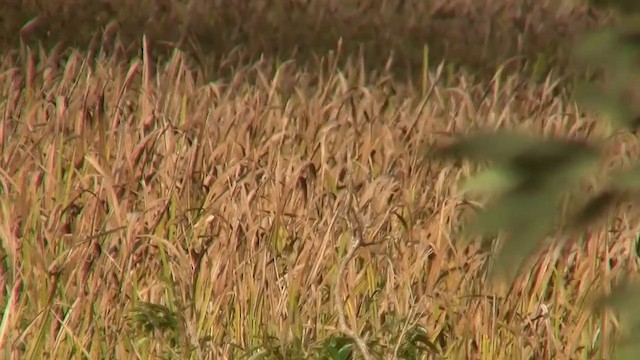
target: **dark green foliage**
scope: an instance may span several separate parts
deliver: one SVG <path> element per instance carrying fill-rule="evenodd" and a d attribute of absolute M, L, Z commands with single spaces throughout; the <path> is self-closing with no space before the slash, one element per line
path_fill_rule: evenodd
<path fill-rule="evenodd" d="M 349 338 L 343 337 L 330 337 L 324 345 L 324 348 L 329 355 L 330 360 L 347 360 L 352 359 L 353 349 L 353 344 Z"/>
<path fill-rule="evenodd" d="M 585 66 L 603 72 L 605 76 L 600 81 L 583 83 L 576 89 L 578 101 L 586 108 L 600 112 L 614 127 L 634 131 L 640 126 L 640 92 L 637 84 L 640 79 L 638 68 L 640 64 L 640 28 L 637 15 L 622 20 L 618 28 L 601 30 L 593 33 L 585 37 L 576 50 L 576 57 Z"/>
<path fill-rule="evenodd" d="M 131 319 L 140 329 L 148 332 L 159 331 L 163 332 L 167 331 L 174 332 L 178 332 L 178 322 L 176 314 L 165 306 L 147 302 L 142 302 L 131 312 Z"/>
<path fill-rule="evenodd" d="M 491 195 L 487 205 L 467 227 L 468 232 L 495 236 L 504 234 L 504 244 L 497 255 L 496 268 L 514 275 L 527 256 L 535 252 L 541 241 L 555 230 L 567 230 L 578 231 L 602 217 L 621 201 L 632 199 L 640 188 L 640 167 L 636 165 L 611 173 L 609 182 L 583 202 L 585 196 L 579 193 L 581 181 L 592 176 L 602 154 L 597 146 L 571 140 L 545 140 L 514 133 L 498 132 L 472 135 L 453 144 L 439 149 L 436 154 L 442 157 L 487 162 L 493 165 L 490 169 L 469 180 L 463 189 L 478 191 Z M 578 86 L 575 94 L 584 107 L 598 111 L 609 123 L 613 131 L 635 131 L 640 125 L 640 70 L 640 30 L 638 18 L 629 14 L 618 27 L 595 32 L 586 37 L 576 49 L 576 59 L 601 76 Z M 636 303 L 640 297 L 640 287 L 629 282 L 596 301 L 594 310 L 614 309 L 624 320 L 623 341 L 617 349 L 618 358 L 635 358 L 640 342 L 637 331 L 640 327 L 640 311 Z M 617 2 L 616 8 L 629 12 L 640 10 L 639 2 Z M 577 210 L 560 212 L 560 205 L 565 204 L 570 200 L 566 208 Z M 560 227 L 563 222 L 569 226 Z"/>
<path fill-rule="evenodd" d="M 416 326 L 416 327 L 411 328 L 405 336 L 405 340 L 401 345 L 398 352 L 398 357 L 401 359 L 411 360 L 420 358 L 424 354 L 428 354 L 437 355 L 441 353 L 437 345 L 430 340 L 426 331 L 423 327 Z"/>
<path fill-rule="evenodd" d="M 178 347 L 180 338 L 179 325 L 179 319 L 178 314 L 167 307 L 163 305 L 146 302 L 139 302 L 129 314 L 129 321 L 139 338 L 158 338 L 166 340 L 172 347 Z"/>
<path fill-rule="evenodd" d="M 638 299 L 640 299 L 640 285 L 637 281 L 627 280 L 612 288 L 610 295 L 606 296 L 599 296 L 593 303 L 594 308 L 597 312 L 609 309 L 615 309 L 618 315 L 621 327 L 619 344 L 615 355 L 615 359 L 624 360 L 636 360 L 640 349 L 640 339 L 638 335 L 640 328 L 640 312 L 638 309 Z"/>
<path fill-rule="evenodd" d="M 613 9 L 625 13 L 636 13 L 640 12 L 640 3 L 636 0 L 588 0 L 587 2 L 591 5 L 597 8 L 606 9 Z"/>
<path fill-rule="evenodd" d="M 595 171 L 599 156 L 597 148 L 587 143 L 570 140 L 542 140 L 526 135 L 498 132 L 493 134 L 487 133 L 472 135 L 453 144 L 442 148 L 436 152 L 439 156 L 470 159 L 478 161 L 488 161 L 495 165 L 492 169 L 468 181 L 466 185 L 466 189 L 485 190 L 491 188 L 493 197 L 485 210 L 480 212 L 468 228 L 469 232 L 487 235 L 496 235 L 501 231 L 505 232 L 506 237 L 503 251 L 498 256 L 497 267 L 506 271 L 518 265 L 526 257 L 535 251 L 540 240 L 551 233 L 558 225 L 558 205 L 563 195 L 574 190 L 583 178 Z"/>
<path fill-rule="evenodd" d="M 452 145 L 444 147 L 438 151 L 439 155 L 446 157 L 466 158 L 477 161 L 489 161 L 504 170 L 504 174 L 509 174 L 513 182 L 513 191 L 517 192 L 538 191 L 541 187 L 563 185 L 557 182 L 564 182 L 568 185 L 592 169 L 598 159 L 599 152 L 595 147 L 587 143 L 570 140 L 539 140 L 531 136 L 498 132 L 493 134 L 483 133 L 470 136 Z"/>
<path fill-rule="evenodd" d="M 605 214 L 607 210 L 614 206 L 618 199 L 618 193 L 610 190 L 604 190 L 589 200 L 576 212 L 572 223 L 572 227 L 577 230 L 584 227 L 593 222 Z"/>

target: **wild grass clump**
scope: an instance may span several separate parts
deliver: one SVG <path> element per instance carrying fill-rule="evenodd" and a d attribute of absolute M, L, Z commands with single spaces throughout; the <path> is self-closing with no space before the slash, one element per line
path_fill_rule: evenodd
<path fill-rule="evenodd" d="M 571 238 L 562 246 L 545 246 L 531 258 L 532 271 L 519 273 L 511 282 L 491 283 L 486 276 L 490 250 L 484 242 L 460 243 L 456 237 L 459 224 L 481 205 L 459 195 L 457 182 L 477 167 L 424 159 L 430 149 L 476 129 L 517 129 L 547 137 L 559 135 L 585 140 L 598 131 L 592 118 L 586 118 L 550 76 L 540 85 L 498 71 L 488 83 L 446 73 L 444 63 L 413 81 L 397 80 L 389 67 L 376 71 L 367 67 L 364 56 L 344 55 L 338 50 L 320 57 L 313 66 L 267 58 L 250 64 L 229 54 L 224 69 L 232 69 L 233 78 L 208 83 L 177 49 L 166 63 L 153 61 L 145 41 L 140 56 L 127 63 L 106 53 L 25 47 L 3 58 L 1 69 L 0 183 L 1 299 L 0 348 L 6 358 L 262 358 L 302 358 L 347 359 L 365 350 L 374 358 L 600 358 L 609 354 L 618 329 L 608 319 L 591 315 L 590 297 L 637 270 L 635 222 L 628 214 L 618 213 L 604 226 Z M 637 154 L 637 141 L 629 139 L 609 147 L 613 160 Z"/>

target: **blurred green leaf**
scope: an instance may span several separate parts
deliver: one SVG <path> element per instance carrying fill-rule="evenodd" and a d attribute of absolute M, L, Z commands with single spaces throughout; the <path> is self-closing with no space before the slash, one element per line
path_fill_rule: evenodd
<path fill-rule="evenodd" d="M 592 84 L 583 83 L 578 86 L 575 94 L 576 100 L 588 110 L 599 112 L 613 125 L 617 128 L 634 128 L 634 122 L 638 115 L 628 104 L 619 97 L 606 93 L 601 89 Z"/>
<path fill-rule="evenodd" d="M 523 178 L 528 179 L 573 181 L 587 174 L 595 169 L 599 155 L 597 149 L 590 145 L 581 142 L 565 140 L 549 140 L 547 141 L 540 141 L 528 148 L 527 151 L 514 155 L 510 162 L 510 166 Z"/>
<path fill-rule="evenodd" d="M 640 124 L 640 107 L 638 103 L 640 90 L 637 85 L 640 81 L 640 76 L 638 60 L 640 56 L 640 17 L 635 16 L 621 19 L 616 26 L 594 32 L 583 39 L 575 49 L 575 57 L 584 64 L 602 71 L 604 76 L 596 83 L 587 83 L 579 84 L 576 90 L 576 98 L 580 104 L 591 110 L 599 112 L 617 128 L 636 129 Z"/>
<path fill-rule="evenodd" d="M 468 232 L 495 235 L 502 231 L 506 233 L 503 239 L 504 243 L 495 260 L 496 275 L 506 273 L 514 274 L 513 269 L 519 267 L 523 260 L 534 252 L 540 244 L 541 240 L 557 226 L 557 193 L 550 190 L 538 193 L 528 193 L 524 192 L 514 193 L 504 197 L 479 214 L 469 225 Z"/>
<path fill-rule="evenodd" d="M 615 349 L 612 359 L 615 360 L 636 360 L 640 351 L 640 339 L 636 339 L 627 344 L 619 344 Z"/>
<path fill-rule="evenodd" d="M 514 193 L 503 197 L 489 204 L 486 210 L 480 212 L 476 218 L 469 224 L 469 230 L 474 233 L 491 234 L 495 234 L 502 230 L 519 232 L 536 222 L 542 222 L 549 225 L 549 220 L 555 218 L 557 200 L 556 199 L 556 194 L 550 191 L 531 194 L 524 192 Z"/>
<path fill-rule="evenodd" d="M 461 193 L 485 193 L 492 194 L 501 193 L 510 189 L 515 185 L 518 178 L 511 173 L 508 169 L 502 168 L 495 168 L 480 173 L 466 179 L 464 181 L 461 188 Z"/>
<path fill-rule="evenodd" d="M 525 177 L 534 177 L 539 178 L 546 177 L 552 173 L 573 176 L 582 175 L 587 169 L 592 169 L 598 157 L 598 150 L 589 144 L 576 141 L 564 140 L 542 140 L 526 135 L 502 132 L 494 133 L 479 133 L 471 135 L 453 144 L 442 147 L 436 151 L 436 156 L 447 158 L 466 158 L 476 161 L 491 161 L 508 167 L 519 175 Z"/>
<path fill-rule="evenodd" d="M 620 191 L 636 191 L 640 190 L 640 166 L 634 166 L 634 167 L 627 169 L 615 172 L 613 175 L 612 186 L 616 189 Z"/>
<path fill-rule="evenodd" d="M 592 304 L 593 310 L 598 311 L 607 310 L 611 311 L 615 314 L 619 324 L 618 339 L 613 354 L 613 359 L 627 360 L 636 359 L 640 350 L 640 307 L 638 307 L 638 299 L 640 299 L 640 283 L 636 280 L 630 280 L 626 279 L 613 286 L 608 295 L 601 295 L 596 297 Z"/>
<path fill-rule="evenodd" d="M 577 211 L 575 216 L 571 220 L 571 227 L 574 231 L 583 229 L 586 226 L 594 221 L 598 218 L 606 213 L 606 211 L 613 207 L 620 197 L 618 192 L 611 190 L 605 190 L 590 199 Z"/>
<path fill-rule="evenodd" d="M 612 29 L 604 29 L 589 34 L 583 37 L 580 42 L 579 41 L 575 47 L 574 54 L 577 60 L 583 61 L 601 66 L 609 62 L 611 58 L 611 54 L 608 52 L 615 46 L 616 38 L 616 32 Z"/>
<path fill-rule="evenodd" d="M 463 192 L 482 192 L 493 197 L 483 211 L 479 212 L 474 220 L 469 223 L 464 231 L 470 234 L 480 234 L 484 236 L 496 236 L 502 232 L 506 234 L 502 251 L 496 256 L 496 269 L 507 271 L 520 265 L 523 260 L 534 252 L 543 238 L 554 230 L 558 224 L 559 200 L 563 194 L 574 191 L 578 183 L 587 175 L 594 172 L 597 168 L 600 152 L 598 148 L 585 142 L 570 140 L 541 140 L 528 135 L 501 132 L 475 134 L 439 150 L 438 154 L 443 157 L 466 158 L 498 162 L 493 167 L 467 180 L 462 187 Z"/>
<path fill-rule="evenodd" d="M 518 233 L 510 233 L 504 240 L 504 244 L 500 252 L 496 256 L 492 272 L 488 275 L 495 280 L 500 277 L 509 282 L 513 281 L 519 269 L 527 258 L 535 253 L 540 248 L 542 239 L 547 235 L 552 226 L 549 226 L 543 222 L 534 222 L 524 228 L 518 229 Z"/>
<path fill-rule="evenodd" d="M 612 310 L 619 314 L 619 320 L 624 327 L 628 327 L 640 324 L 640 308 L 638 305 L 638 299 L 640 299 L 640 282 L 627 280 L 617 285 L 613 286 L 609 295 L 604 295 L 598 296 L 594 302 L 594 309 L 600 311 L 607 309 Z"/>
<path fill-rule="evenodd" d="M 536 144 L 537 140 L 530 136 L 499 131 L 494 133 L 479 133 L 471 135 L 453 144 L 442 147 L 436 151 L 436 156 L 447 158 L 466 158 L 476 161 L 486 161 L 505 162 L 513 158 L 515 154 L 520 154 Z"/>
<path fill-rule="evenodd" d="M 627 14 L 631 14 L 640 12 L 640 3 L 636 0 L 587 0 L 587 3 L 590 5 L 600 9 L 605 9 L 614 10 L 623 13 Z"/>
<path fill-rule="evenodd" d="M 640 309 L 637 302 L 640 297 L 640 282 L 626 280 L 615 286 L 611 290 L 609 295 L 604 295 L 597 297 L 593 303 L 593 306 L 596 311 L 608 310 L 613 311 L 617 318 L 620 325 L 619 332 L 619 339 L 616 345 L 613 358 L 616 359 L 636 359 L 637 355 L 640 350 Z"/>

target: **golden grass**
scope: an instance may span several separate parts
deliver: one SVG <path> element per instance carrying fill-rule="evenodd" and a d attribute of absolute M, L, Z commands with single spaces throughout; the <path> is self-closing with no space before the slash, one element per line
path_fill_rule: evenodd
<path fill-rule="evenodd" d="M 424 160 L 430 145 L 477 128 L 518 128 L 539 133 L 586 137 L 592 127 L 562 92 L 555 91 L 552 79 L 535 86 L 516 76 L 496 75 L 491 83 L 475 83 L 462 76 L 446 79 L 442 66 L 413 83 L 395 79 L 389 72 L 366 69 L 363 57 L 351 56 L 338 68 L 339 51 L 320 58 L 315 68 L 265 59 L 248 65 L 230 55 L 226 66 L 233 69 L 233 79 L 207 84 L 177 51 L 166 64 L 155 64 L 147 54 L 126 64 L 100 54 L 94 59 L 79 51 L 51 51 L 23 48 L 19 53 L 4 56 L 1 67 L 0 183 L 1 297 L 0 349 L 6 359 L 135 358 L 223 359 L 263 353 L 264 358 L 331 358 L 345 331 L 357 334 L 374 358 L 557 359 L 607 358 L 617 331 L 611 314 L 591 315 L 587 299 L 623 275 L 637 272 L 634 230 L 626 217 L 584 236 L 586 241 L 544 250 L 532 267 L 510 284 L 492 286 L 486 280 L 486 250 L 457 242 L 454 233 L 473 205 L 456 194 L 456 182 L 473 170 L 467 165 L 456 166 Z M 338 271 L 354 241 L 369 245 L 358 247 L 341 275 Z M 339 293 L 334 287 L 340 274 L 342 281 Z M 337 319 L 341 311 L 346 319 L 342 327 Z"/>

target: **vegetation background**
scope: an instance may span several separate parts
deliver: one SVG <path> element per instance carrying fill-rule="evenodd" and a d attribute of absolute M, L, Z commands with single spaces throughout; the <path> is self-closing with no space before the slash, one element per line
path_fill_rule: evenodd
<path fill-rule="evenodd" d="M 563 66 L 569 61 L 565 47 L 586 30 L 608 21 L 608 17 L 590 7 L 564 1 L 542 0 L 479 1 L 461 0 L 446 1 L 398 0 L 380 2 L 356 0 L 338 1 L 299 0 L 281 1 L 266 0 L 229 2 L 218 0 L 183 1 L 171 0 L 137 1 L 115 0 L 72 0 L 48 1 L 7 0 L 1 19 L 4 29 L 0 44 L 11 47 L 17 46 L 22 39 L 42 41 L 49 46 L 62 42 L 66 45 L 82 47 L 105 45 L 93 38 L 106 28 L 111 35 L 117 32 L 129 54 L 138 54 L 141 33 L 147 34 L 154 54 L 170 54 L 175 45 L 206 62 L 219 60 L 241 46 L 249 59 L 261 56 L 289 58 L 294 53 L 297 60 L 308 59 L 335 49 L 338 40 L 342 39 L 344 53 L 356 55 L 362 50 L 368 66 L 383 68 L 391 52 L 396 60 L 393 67 L 399 75 L 406 75 L 408 69 L 419 72 L 423 64 L 423 51 L 425 44 L 429 44 L 429 58 L 436 62 L 446 57 L 449 66 L 463 67 L 492 76 L 497 66 L 507 66 L 513 69 L 544 67 L 540 71 L 546 71 L 550 65 Z"/>
<path fill-rule="evenodd" d="M 0 348 L 5 359 L 75 358 L 318 359 L 384 358 L 413 359 L 608 359 L 626 342 L 633 344 L 634 313 L 592 305 L 637 274 L 637 226 L 632 205 L 597 217 L 637 181 L 633 168 L 608 186 L 608 171 L 633 163 L 639 149 L 633 133 L 616 131 L 573 96 L 584 88 L 583 98 L 620 122 L 635 114 L 580 82 L 601 80 L 603 64 L 621 79 L 633 80 L 630 56 L 608 38 L 583 51 L 584 58 L 596 61 L 585 67 L 573 50 L 587 33 L 619 23 L 621 16 L 600 5 L 551 0 L 259 1 L 5 0 L 1 14 L 0 114 L 0 274 L 2 314 Z M 500 164 L 462 187 L 457 182 L 486 166 L 459 160 L 452 164 L 432 155 L 470 156 Z M 468 196 L 467 191 L 502 192 L 514 185 L 525 192 L 507 191 L 504 203 Z M 480 238 L 462 237 L 475 213 L 485 234 Z M 563 223 L 564 229 L 540 243 L 550 229 L 539 224 Z M 493 279 L 494 265 L 507 265 L 507 278 Z M 556 204 L 551 195 L 579 197 L 575 210 L 569 198 Z M 459 138 L 476 130 L 490 130 L 491 135 Z M 489 262 L 503 241 L 503 256 Z M 627 91 L 613 91 L 629 104 Z M 511 234 L 496 236 L 505 226 Z"/>

